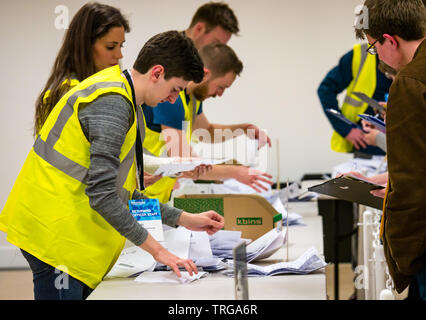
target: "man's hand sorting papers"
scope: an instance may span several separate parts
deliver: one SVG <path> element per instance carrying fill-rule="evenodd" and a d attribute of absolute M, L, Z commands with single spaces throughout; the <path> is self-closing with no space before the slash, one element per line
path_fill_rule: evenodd
<path fill-rule="evenodd" d="M 182 212 L 177 224 L 183 226 L 188 229 L 194 231 L 204 231 L 211 235 L 215 233 L 224 227 L 224 218 L 220 215 L 214 211 L 208 211 L 197 214 L 193 214 L 186 212 Z"/>
<path fill-rule="evenodd" d="M 233 171 L 234 169 L 233 178 L 236 180 L 244 184 L 249 186 L 253 189 L 258 192 L 262 192 L 262 190 L 268 191 L 268 187 L 264 183 L 271 185 L 274 183 L 270 180 L 272 177 L 270 174 L 254 169 L 244 166 L 234 166 Z"/>

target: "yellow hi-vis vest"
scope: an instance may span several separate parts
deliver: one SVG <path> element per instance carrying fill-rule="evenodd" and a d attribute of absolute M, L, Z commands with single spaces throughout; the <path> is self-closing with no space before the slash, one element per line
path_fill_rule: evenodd
<path fill-rule="evenodd" d="M 133 101 L 131 88 L 127 80 L 122 77 L 119 65 L 103 70 L 89 77 L 66 93 L 55 106 L 42 128 L 23 166 L 0 216 L 0 230 L 6 232 L 8 241 L 33 255 L 44 262 L 70 275 L 94 289 L 115 263 L 125 243 L 125 239 L 98 213 L 90 207 L 89 199 L 85 193 L 88 170 L 90 163 L 90 144 L 83 133 L 78 117 L 79 109 L 105 94 L 119 94 L 126 98 L 133 108 Z M 136 187 L 136 167 L 135 148 L 137 124 L 136 114 L 121 148 L 119 172 L 116 181 L 117 193 L 126 206 Z"/>
<path fill-rule="evenodd" d="M 176 182 L 176 178 L 167 177 L 163 177 L 142 191 L 148 198 L 157 198 L 162 203 L 166 203 L 169 201 L 171 193 Z M 190 144 L 192 136 L 193 126 L 197 114 L 201 104 L 201 102 L 195 99 L 195 98 L 192 94 L 188 102 L 186 98 L 185 92 L 183 89 L 179 94 L 184 108 L 185 122 L 188 125 L 182 130 L 185 130 L 187 143 Z M 143 148 L 145 153 L 158 157 L 163 156 L 167 156 L 167 152 L 164 140 L 160 133 L 152 130 L 145 124 L 145 138 L 143 144 Z"/>
<path fill-rule="evenodd" d="M 352 71 L 354 78 L 347 88 L 346 91 L 346 95 L 341 110 L 342 114 L 348 119 L 353 122 L 357 122 L 359 119 L 358 114 L 363 114 L 368 107 L 368 104 L 363 102 L 357 97 L 351 94 L 353 92 L 364 92 L 367 96 L 372 97 L 376 88 L 376 56 L 366 53 L 367 44 L 355 44 L 353 48 Z M 338 152 L 351 152 L 353 149 L 353 144 L 336 132 L 333 132 L 331 140 L 331 149 Z"/>

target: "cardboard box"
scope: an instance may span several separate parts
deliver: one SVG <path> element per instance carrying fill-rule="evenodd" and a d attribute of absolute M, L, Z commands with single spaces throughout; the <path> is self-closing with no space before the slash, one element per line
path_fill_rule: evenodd
<path fill-rule="evenodd" d="M 213 210 L 224 216 L 225 220 L 224 230 L 242 231 L 242 238 L 255 240 L 269 231 L 274 227 L 274 218 L 278 213 L 266 199 L 258 195 L 248 194 L 187 194 L 174 198 L 174 207 L 179 208 L 191 213 L 196 213 Z"/>

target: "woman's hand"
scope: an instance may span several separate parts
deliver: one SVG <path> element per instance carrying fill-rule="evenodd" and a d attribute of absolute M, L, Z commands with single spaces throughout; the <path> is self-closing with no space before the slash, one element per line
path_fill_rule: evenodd
<path fill-rule="evenodd" d="M 196 275 L 199 271 L 194 263 L 191 259 L 183 259 L 173 254 L 166 249 L 158 242 L 148 233 L 148 235 L 144 242 L 139 247 L 151 254 L 156 261 L 160 263 L 168 266 L 175 272 L 178 277 L 181 277 L 181 274 L 178 267 L 184 267 L 188 272 L 191 277 L 195 271 Z"/>

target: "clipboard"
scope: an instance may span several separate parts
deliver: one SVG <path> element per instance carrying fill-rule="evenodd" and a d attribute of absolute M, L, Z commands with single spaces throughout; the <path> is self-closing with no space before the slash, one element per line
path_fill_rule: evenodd
<path fill-rule="evenodd" d="M 371 190 L 384 189 L 385 187 L 354 176 L 349 174 L 328 180 L 321 184 L 310 187 L 307 190 L 334 197 L 339 199 L 357 203 L 377 209 L 382 210 L 383 206 L 383 199 L 378 197 L 373 196 L 370 192 Z"/>
<path fill-rule="evenodd" d="M 371 115 L 365 114 L 358 114 L 358 115 L 361 119 L 365 120 L 376 127 L 377 129 L 383 133 L 386 133 L 386 126 L 384 122 L 378 118 L 375 117 Z"/>
<path fill-rule="evenodd" d="M 385 110 L 385 108 L 377 101 L 369 97 L 365 94 L 361 92 L 352 92 L 352 93 L 364 102 L 368 104 L 370 106 L 377 111 L 384 112 Z"/>
<path fill-rule="evenodd" d="M 328 108 L 328 109 L 324 110 L 328 113 L 332 115 L 336 118 L 345 123 L 348 125 L 352 126 L 353 128 L 357 128 L 363 131 L 364 131 L 362 127 L 358 124 L 351 121 L 344 116 L 343 115 L 343 114 L 333 109 Z"/>

